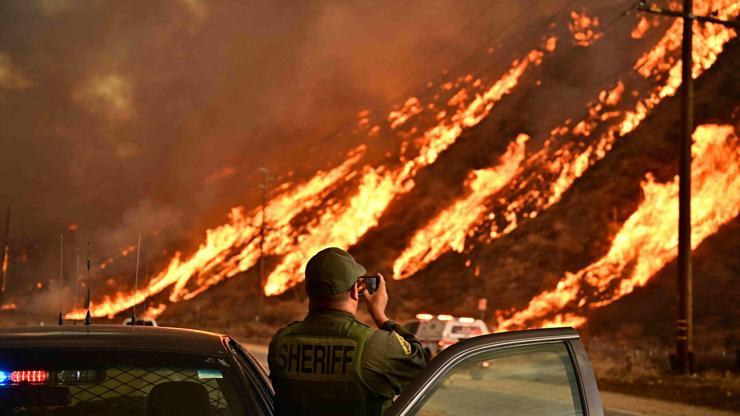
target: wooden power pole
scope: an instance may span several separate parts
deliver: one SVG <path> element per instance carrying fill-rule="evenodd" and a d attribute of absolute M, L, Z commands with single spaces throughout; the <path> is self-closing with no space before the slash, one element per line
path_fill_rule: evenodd
<path fill-rule="evenodd" d="M 653 5 L 648 6 L 645 1 L 639 1 L 638 10 L 668 16 L 683 18 L 681 103 L 681 122 L 679 152 L 679 182 L 678 261 L 678 310 L 676 326 L 676 357 L 675 366 L 677 371 L 682 374 L 694 373 L 693 338 L 693 288 L 691 252 L 691 150 L 693 127 L 693 84 L 692 71 L 693 63 L 692 50 L 693 32 L 692 27 L 694 21 L 714 23 L 737 28 L 737 22 L 729 22 L 713 17 L 697 16 L 693 15 L 693 0 L 683 0 L 683 8 L 681 12 L 663 9 Z"/>

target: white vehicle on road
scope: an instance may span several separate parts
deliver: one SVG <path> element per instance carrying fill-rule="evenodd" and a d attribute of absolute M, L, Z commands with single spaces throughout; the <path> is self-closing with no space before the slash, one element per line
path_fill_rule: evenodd
<path fill-rule="evenodd" d="M 488 327 L 482 320 L 469 317 L 461 317 L 457 318 L 450 315 L 441 315 L 435 316 L 428 314 L 418 314 L 415 319 L 406 323 L 405 327 L 412 332 L 433 357 L 447 347 L 465 339 L 489 333 Z"/>

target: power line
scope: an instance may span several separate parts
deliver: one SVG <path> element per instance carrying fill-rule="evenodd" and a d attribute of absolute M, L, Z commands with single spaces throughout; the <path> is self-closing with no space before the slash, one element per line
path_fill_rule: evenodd
<path fill-rule="evenodd" d="M 497 41 L 511 28 L 524 18 L 531 11 L 532 7 L 522 7 L 521 12 L 495 33 L 482 42 L 475 50 L 448 70 L 433 79 L 435 81 L 458 70 L 475 58 L 485 56 L 482 52 L 493 43 Z M 301 146 L 283 155 L 288 157 L 308 151 L 316 145 L 327 140 L 335 138 L 348 127 L 355 124 L 356 115 L 352 115 L 341 122 L 332 130 Z M 413 87 L 407 89 L 400 93 L 385 99 L 380 103 L 374 106 L 373 111 L 381 107 L 384 109 L 394 101 L 403 96 L 415 95 L 417 91 L 424 88 L 429 81 L 425 81 Z M 456 33 L 453 39 L 458 37 L 499 4 L 499 0 L 494 0 L 483 8 L 480 13 L 465 23 Z M 450 47 L 449 41 L 422 63 L 411 71 L 403 79 L 409 79 L 420 72 L 443 52 Z M 570 0 L 552 16 L 558 16 L 566 9 L 583 0 Z M 527 40 L 540 34 L 541 30 L 545 28 L 549 22 L 547 21 L 529 36 Z M 531 6 L 540 0 L 532 0 Z M 508 49 L 521 45 L 519 43 Z M 248 176 L 253 178 L 255 172 Z M 486 70 L 491 69 L 489 65 Z M 402 82 L 396 85 L 404 84 Z"/>
<path fill-rule="evenodd" d="M 481 45 L 465 58 L 446 72 L 451 73 L 455 71 L 460 67 L 466 64 L 493 42 L 497 40 L 509 29 L 521 20 L 531 9 L 525 6 L 520 13 L 492 36 L 481 43 Z M 344 122 L 340 123 L 336 128 L 301 147 L 287 154 L 292 155 L 304 152 L 308 150 L 320 142 L 333 138 L 340 134 L 346 128 L 355 123 L 356 116 L 354 115 Z M 377 104 L 374 108 L 382 107 L 384 108 L 400 97 L 406 95 L 414 95 L 415 92 L 425 87 L 429 81 L 425 81 L 416 86 L 405 90 L 404 92 L 388 98 Z M 473 19 L 462 26 L 455 36 L 456 37 L 465 32 L 478 19 Z M 571 0 L 555 14 L 558 15 L 565 9 L 577 1 L 584 1 L 582 0 Z M 485 8 L 485 12 L 488 12 L 492 6 L 499 2 L 494 2 Z M 424 61 L 422 65 L 428 65 L 435 57 Z M 415 68 L 409 75 L 422 69 Z M 435 77 L 436 80 L 445 74 Z M 533 4 L 540 0 L 533 0 Z"/>
<path fill-rule="evenodd" d="M 391 89 L 394 91 L 407 83 L 418 75 L 425 66 L 436 59 L 450 48 L 452 43 L 450 42 L 446 42 L 441 46 L 440 46 L 434 54 L 424 62 L 419 65 Z M 478 13 L 460 29 L 452 39 L 459 37 L 461 35 L 471 27 L 479 20 L 487 14 L 499 1 L 495 0 L 490 3 L 482 10 Z"/>

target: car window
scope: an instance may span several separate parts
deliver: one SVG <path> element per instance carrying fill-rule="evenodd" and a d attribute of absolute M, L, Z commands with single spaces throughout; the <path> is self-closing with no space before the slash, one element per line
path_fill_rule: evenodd
<path fill-rule="evenodd" d="M 251 403 L 244 398 L 254 394 L 240 379 L 225 357 L 165 352 L 30 350 L 0 350 L 1 371 L 8 375 L 0 387 L 0 414 L 19 415 L 130 415 L 134 416 L 180 414 L 186 409 L 201 414 L 231 416 L 254 414 Z"/>
<path fill-rule="evenodd" d="M 583 415 L 583 407 L 580 399 L 578 383 L 566 345 L 562 342 L 518 347 L 475 355 L 456 366 L 441 378 L 412 414 L 427 416 L 463 415 L 470 416 L 495 414 L 499 415 L 558 416 Z"/>

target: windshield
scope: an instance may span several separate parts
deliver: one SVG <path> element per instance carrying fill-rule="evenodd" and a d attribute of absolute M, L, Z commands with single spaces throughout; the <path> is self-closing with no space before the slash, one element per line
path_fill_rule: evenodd
<path fill-rule="evenodd" d="M 153 352 L 101 351 L 21 349 L 0 351 L 0 371 L 7 375 L 6 380 L 0 384 L 0 415 L 140 415 L 144 416 L 184 414 L 191 415 L 246 415 L 245 408 L 250 402 L 245 398 L 255 394 L 245 387 L 227 360 L 218 356 Z"/>

